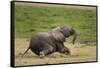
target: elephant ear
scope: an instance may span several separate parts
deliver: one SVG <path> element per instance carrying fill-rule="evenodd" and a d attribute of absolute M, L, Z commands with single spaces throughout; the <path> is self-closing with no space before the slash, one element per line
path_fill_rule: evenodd
<path fill-rule="evenodd" d="M 59 42 L 64 42 L 65 40 L 65 36 L 59 31 L 60 29 L 60 27 L 56 27 L 58 28 L 53 29 L 51 32 L 52 35 L 55 40 Z"/>
<path fill-rule="evenodd" d="M 65 40 L 65 39 L 64 35 L 60 32 L 52 32 L 52 35 L 56 41 L 60 42 L 64 42 Z"/>

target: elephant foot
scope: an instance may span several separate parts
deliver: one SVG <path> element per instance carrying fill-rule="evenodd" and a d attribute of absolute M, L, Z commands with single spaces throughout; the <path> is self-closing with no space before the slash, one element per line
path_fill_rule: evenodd
<path fill-rule="evenodd" d="M 70 50 L 68 50 L 63 53 L 66 55 L 71 55 L 71 54 Z"/>
<path fill-rule="evenodd" d="M 39 57 L 42 58 L 46 55 L 42 52 L 41 51 Z"/>
<path fill-rule="evenodd" d="M 70 55 L 71 54 L 67 52 L 63 53 L 66 55 Z"/>

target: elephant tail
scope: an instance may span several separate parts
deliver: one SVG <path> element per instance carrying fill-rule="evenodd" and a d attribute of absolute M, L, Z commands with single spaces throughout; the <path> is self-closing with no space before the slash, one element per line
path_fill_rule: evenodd
<path fill-rule="evenodd" d="M 27 53 L 30 48 L 29 46 L 28 48 L 22 55 L 22 57 Z"/>

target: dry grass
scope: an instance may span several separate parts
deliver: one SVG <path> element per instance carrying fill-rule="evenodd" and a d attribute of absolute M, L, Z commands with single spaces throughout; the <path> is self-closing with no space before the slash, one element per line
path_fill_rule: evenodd
<path fill-rule="evenodd" d="M 65 46 L 69 47 L 70 51 L 71 49 L 71 55 L 66 56 L 66 55 L 59 53 L 56 52 L 47 56 L 43 58 L 40 58 L 36 55 L 31 52 L 31 50 L 28 51 L 24 57 L 21 56 L 25 51 L 28 47 L 29 45 L 29 41 L 28 41 L 25 39 L 16 39 L 15 42 L 15 64 L 16 66 L 27 65 L 35 65 L 46 64 L 50 64 L 65 63 L 80 62 L 92 61 L 96 61 L 96 46 L 86 46 L 88 45 L 84 46 L 80 44 L 77 44 L 74 46 L 75 45 L 64 43 L 68 45 Z"/>

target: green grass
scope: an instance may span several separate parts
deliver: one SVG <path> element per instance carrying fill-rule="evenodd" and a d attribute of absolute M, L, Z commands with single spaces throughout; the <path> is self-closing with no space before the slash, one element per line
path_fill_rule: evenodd
<path fill-rule="evenodd" d="M 18 38 L 30 38 L 33 34 L 34 36 L 34 33 L 42 31 L 47 31 L 57 26 L 62 26 L 64 25 L 69 26 L 73 26 L 76 30 L 78 34 L 78 38 L 77 41 L 83 41 L 87 40 L 92 41 L 96 41 L 96 8 L 78 8 L 62 7 L 55 7 L 45 6 L 41 6 L 37 5 L 39 6 L 34 5 L 24 4 L 23 3 L 21 4 L 16 3 L 15 6 L 15 37 Z M 65 6 L 67 6 L 66 4 Z"/>

